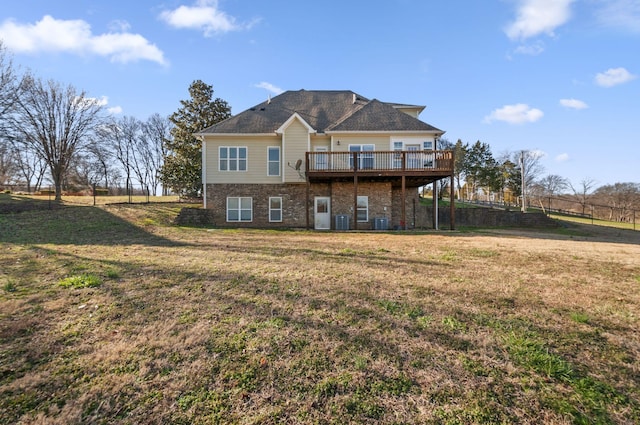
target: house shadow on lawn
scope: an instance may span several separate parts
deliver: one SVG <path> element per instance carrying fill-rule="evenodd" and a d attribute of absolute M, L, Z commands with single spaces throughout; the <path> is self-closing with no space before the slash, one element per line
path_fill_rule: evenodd
<path fill-rule="evenodd" d="M 53 201 L 14 197 L 8 198 L 3 194 L 0 198 L 0 243 L 35 244 L 112 245 L 127 245 L 138 244 L 152 246 L 178 246 L 182 244 L 154 234 L 102 208 L 89 206 L 69 206 Z"/>
<path fill-rule="evenodd" d="M 479 234 L 536 239 L 557 240 L 564 240 L 594 243 L 598 242 L 636 245 L 640 245 L 640 231 L 629 229 L 623 229 L 612 227 L 586 224 L 570 223 L 564 223 L 563 226 L 556 229 L 514 228 L 507 227 L 499 228 L 473 229 Z"/>

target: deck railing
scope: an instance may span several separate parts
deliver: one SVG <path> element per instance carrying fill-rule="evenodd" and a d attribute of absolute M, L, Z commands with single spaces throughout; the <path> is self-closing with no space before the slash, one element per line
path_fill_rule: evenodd
<path fill-rule="evenodd" d="M 451 173 L 453 169 L 453 151 L 363 151 L 359 152 L 306 152 L 306 170 L 311 173 L 328 173 L 381 172 L 395 174 L 405 172 L 425 172 L 425 174 L 442 174 Z"/>

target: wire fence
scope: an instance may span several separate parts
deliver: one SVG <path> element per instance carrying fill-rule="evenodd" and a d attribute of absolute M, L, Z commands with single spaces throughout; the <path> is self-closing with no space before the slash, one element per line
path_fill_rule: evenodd
<path fill-rule="evenodd" d="M 548 196 L 529 199 L 527 203 L 526 211 L 540 211 L 550 216 L 556 216 L 573 218 L 579 221 L 596 224 L 636 230 L 640 230 L 640 210 L 635 209 L 630 207 L 598 204 L 585 200 L 581 200 L 563 197 L 556 197 Z M 510 209 L 521 208 L 520 204 L 514 203 L 494 202 L 496 201 L 462 201 L 465 203 L 503 209 Z"/>
<path fill-rule="evenodd" d="M 62 196 L 65 203 L 87 205 L 97 205 L 120 204 L 125 203 L 132 204 L 155 203 L 164 202 L 169 203 L 186 201 L 178 195 L 171 193 L 156 193 L 148 187 L 140 185 L 131 185 L 128 187 L 116 187 L 105 189 L 96 186 L 79 190 L 62 190 Z M 52 186 L 42 186 L 36 190 L 30 190 L 26 186 L 12 185 L 5 185 L 2 189 L 15 194 L 32 196 L 37 199 L 53 201 L 55 197 L 55 188 Z"/>

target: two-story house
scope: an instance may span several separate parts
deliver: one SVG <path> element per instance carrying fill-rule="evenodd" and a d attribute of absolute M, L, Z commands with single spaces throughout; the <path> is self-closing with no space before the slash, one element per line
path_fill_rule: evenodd
<path fill-rule="evenodd" d="M 285 92 L 196 134 L 202 141 L 202 170 L 204 207 L 213 210 L 216 225 L 234 227 L 275 227 L 327 229 L 386 229 L 411 227 L 418 197 L 418 188 L 444 178 L 451 178 L 453 173 L 453 152 L 437 150 L 437 140 L 444 132 L 418 119 L 423 106 L 389 103 L 368 99 L 351 91 L 314 91 L 300 90 Z"/>

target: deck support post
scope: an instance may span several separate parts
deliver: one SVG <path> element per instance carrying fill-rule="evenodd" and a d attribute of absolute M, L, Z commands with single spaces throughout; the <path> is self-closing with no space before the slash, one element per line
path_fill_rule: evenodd
<path fill-rule="evenodd" d="M 454 179 L 455 155 L 454 151 L 451 151 L 451 160 L 450 191 L 450 229 L 455 231 L 455 198 Z"/>
<path fill-rule="evenodd" d="M 438 204 L 437 199 L 438 193 L 437 188 L 437 184 L 438 180 L 433 182 L 432 193 L 432 226 L 434 230 L 438 230 L 438 216 L 437 218 L 438 210 Z"/>
<path fill-rule="evenodd" d="M 402 231 L 407 229 L 406 218 L 406 177 L 403 173 L 402 178 L 402 193 L 401 214 L 401 227 Z"/>
<path fill-rule="evenodd" d="M 358 204 L 357 200 L 358 196 L 358 175 L 354 173 L 354 196 L 353 217 L 353 229 L 358 231 L 357 211 Z"/>
<path fill-rule="evenodd" d="M 306 199 L 305 203 L 306 221 L 306 229 L 309 230 L 310 228 L 310 214 L 309 210 L 310 206 L 310 182 L 308 177 L 307 176 L 306 189 Z"/>

